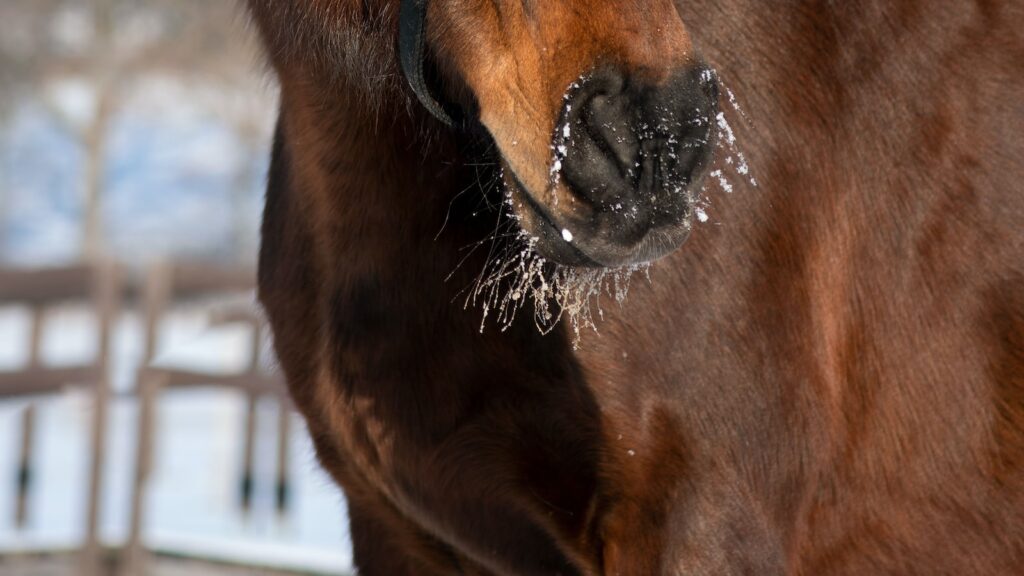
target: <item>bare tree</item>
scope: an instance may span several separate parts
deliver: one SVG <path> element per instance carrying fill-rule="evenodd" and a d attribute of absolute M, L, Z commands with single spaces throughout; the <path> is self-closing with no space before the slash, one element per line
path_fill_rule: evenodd
<path fill-rule="evenodd" d="M 81 247 L 82 257 L 93 258 L 104 251 L 102 214 L 110 130 L 125 97 L 141 80 L 158 75 L 173 76 L 188 84 L 244 94 L 258 91 L 261 81 L 255 71 L 255 45 L 242 22 L 235 0 L 3 0 L 0 4 L 0 122 L 26 95 L 47 107 L 49 113 L 78 141 L 84 153 L 82 188 L 83 221 Z M 267 129 L 257 118 L 267 118 L 264 109 L 220 108 L 221 120 L 234 126 L 240 142 L 251 143 L 263 137 Z M 91 108 L 83 118 L 68 111 L 55 95 L 62 83 L 71 81 L 88 86 Z M 251 186 L 254 179 L 251 174 L 239 174 L 238 187 Z M 250 232 L 237 225 L 236 242 Z"/>

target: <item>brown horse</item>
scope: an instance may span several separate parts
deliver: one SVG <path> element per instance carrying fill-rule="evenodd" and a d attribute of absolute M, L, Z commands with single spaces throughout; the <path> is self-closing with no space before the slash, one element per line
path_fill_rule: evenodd
<path fill-rule="evenodd" d="M 1024 569 L 1024 66 L 1024 4 L 1013 0 L 713 0 L 415 0 L 426 37 L 399 38 L 399 0 L 249 0 L 281 84 L 281 108 L 265 213 L 259 286 L 294 399 L 307 419 L 321 462 L 347 493 L 356 565 L 366 575 L 1020 574 Z M 659 259 L 620 303 L 604 303 L 594 331 L 574 336 L 566 319 L 555 320 L 566 290 L 603 270 Z M 500 326 L 464 301 L 481 284 L 526 312 Z M 749 166 L 731 152 L 730 123 Z M 432 116 L 460 115 L 453 129 Z M 720 175 L 734 191 L 715 193 Z M 728 106 L 733 93 L 746 117 Z"/>

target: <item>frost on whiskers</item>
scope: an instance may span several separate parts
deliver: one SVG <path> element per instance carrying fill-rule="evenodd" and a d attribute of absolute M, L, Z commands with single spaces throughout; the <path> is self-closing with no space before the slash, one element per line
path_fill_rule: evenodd
<path fill-rule="evenodd" d="M 717 165 L 708 175 L 707 180 L 702 188 L 696 212 L 699 222 L 704 223 L 710 219 L 706 211 L 710 206 L 709 187 L 714 187 L 727 194 L 733 193 L 738 183 L 745 181 L 755 188 L 759 186 L 745 155 L 739 146 L 735 133 L 724 112 L 719 111 L 714 120 L 717 130 L 716 147 Z M 739 104 L 734 92 L 727 87 L 717 73 L 709 69 L 704 74 L 704 82 L 717 81 L 728 105 L 749 125 L 751 121 Z"/>
<path fill-rule="evenodd" d="M 502 330 L 507 329 L 520 314 L 532 314 L 535 324 L 542 333 L 550 333 L 564 318 L 572 330 L 576 347 L 580 345 L 582 331 L 588 328 L 598 333 L 598 324 L 603 319 L 605 303 L 621 305 L 627 297 L 631 280 L 638 271 L 649 279 L 650 262 L 618 269 L 564 267 L 546 260 L 533 249 L 537 241 L 521 232 L 504 246 L 504 253 L 489 258 L 482 272 L 468 291 L 464 306 L 478 306 L 482 309 L 481 332 L 492 318 Z M 725 113 L 720 112 L 712 118 L 705 117 L 695 120 L 705 126 L 710 119 L 716 150 L 716 164 L 707 176 L 692 212 L 698 223 L 711 222 L 709 188 L 715 187 L 728 194 L 746 184 L 756 188 L 758 184 Z M 571 94 L 587 82 L 586 76 L 570 85 L 564 97 L 566 103 L 552 140 L 547 199 L 555 207 L 559 202 L 555 191 L 575 132 L 569 121 Z M 715 71 L 707 70 L 702 78 L 704 82 L 719 82 L 727 105 L 749 125 L 749 120 L 731 90 L 723 84 Z M 573 242 L 574 236 L 571 230 L 561 229 L 564 242 Z M 510 196 L 506 196 L 506 207 L 512 219 L 517 219 L 512 209 Z M 613 208 L 617 211 L 629 208 L 618 204 Z M 642 124 L 638 129 L 648 131 L 650 127 Z"/>
<path fill-rule="evenodd" d="M 582 329 L 598 330 L 597 322 L 603 318 L 605 299 L 621 306 L 627 297 L 631 279 L 636 272 L 648 273 L 650 264 L 646 263 L 616 269 L 567 267 L 554 264 L 539 255 L 534 248 L 536 240 L 521 232 L 518 242 L 514 242 L 503 256 L 490 259 L 467 297 L 464 306 L 481 306 L 483 313 L 481 332 L 485 329 L 488 320 L 492 316 L 502 331 L 509 328 L 524 308 L 532 308 L 534 322 L 542 334 L 550 333 L 564 318 L 573 332 L 575 348 L 579 346 Z"/>
<path fill-rule="evenodd" d="M 578 348 L 583 329 L 599 330 L 597 324 L 604 316 L 604 302 L 613 301 L 619 306 L 626 300 L 632 276 L 639 271 L 648 272 L 650 264 L 646 263 L 616 269 L 566 267 L 546 260 L 535 250 L 536 240 L 521 230 L 508 242 L 503 254 L 489 258 L 465 300 L 465 307 L 478 306 L 482 309 L 481 332 L 485 329 L 489 319 L 493 318 L 501 330 L 507 330 L 515 320 L 526 308 L 531 311 L 535 324 L 542 334 L 550 333 L 564 318 L 574 334 L 574 346 Z M 588 80 L 585 76 L 570 84 L 564 96 L 565 106 L 551 145 L 552 157 L 547 191 L 551 204 L 557 207 L 558 197 L 554 192 L 561 178 L 561 173 L 573 132 L 568 116 L 572 110 L 571 95 Z M 505 206 L 513 219 L 518 220 L 513 211 L 511 194 L 506 190 Z M 567 229 L 561 229 L 564 242 L 573 242 L 573 233 Z"/>

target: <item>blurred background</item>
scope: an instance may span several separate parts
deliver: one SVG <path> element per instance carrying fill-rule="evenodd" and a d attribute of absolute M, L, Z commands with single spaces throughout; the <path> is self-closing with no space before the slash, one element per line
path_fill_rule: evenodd
<path fill-rule="evenodd" d="M 260 213 L 277 95 L 240 2 L 233 0 L 0 0 L 0 575 L 113 574 L 349 574 L 351 562 L 344 498 L 317 466 L 305 430 L 285 395 L 253 293 Z"/>

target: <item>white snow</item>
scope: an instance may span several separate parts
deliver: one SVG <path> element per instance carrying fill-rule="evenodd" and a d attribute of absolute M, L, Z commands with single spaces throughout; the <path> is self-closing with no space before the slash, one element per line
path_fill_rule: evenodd
<path fill-rule="evenodd" d="M 148 543 L 160 548 L 203 555 L 215 552 L 218 558 L 252 561 L 274 566 L 343 574 L 352 566 L 344 500 L 339 491 L 315 463 L 312 446 L 297 415 L 293 420 L 291 449 L 292 511 L 278 519 L 272 500 L 277 415 L 274 403 L 260 403 L 257 415 L 256 456 L 257 492 L 248 518 L 237 507 L 245 400 L 239 394 L 225 390 L 197 389 L 168 392 L 161 397 L 157 434 L 158 441 L 146 530 Z M 35 489 L 30 493 L 28 528 L 17 531 L 9 520 L 13 514 L 14 474 L 0 474 L 0 525 L 0 552 L 77 546 L 84 526 L 86 432 L 92 408 L 87 397 L 78 391 L 34 400 L 37 409 Z M 113 348 L 114 387 L 118 394 L 111 407 L 101 533 L 106 544 L 121 545 L 126 534 L 137 412 L 135 400 L 123 393 L 130 388 L 141 348 L 142 328 L 138 315 L 126 314 L 116 327 Z M 237 333 L 238 328 L 207 329 L 201 310 L 186 310 L 171 318 L 160 356 L 165 363 L 208 368 L 219 360 L 225 370 L 247 363 L 249 339 Z M 44 359 L 49 364 L 64 365 L 86 359 L 95 352 L 93 317 L 78 307 L 57 308 L 49 317 L 43 343 Z M 0 371 L 15 369 L 26 360 L 27 311 L 0 306 Z M 21 416 L 27 401 L 0 401 L 0 470 L 14 470 Z"/>

